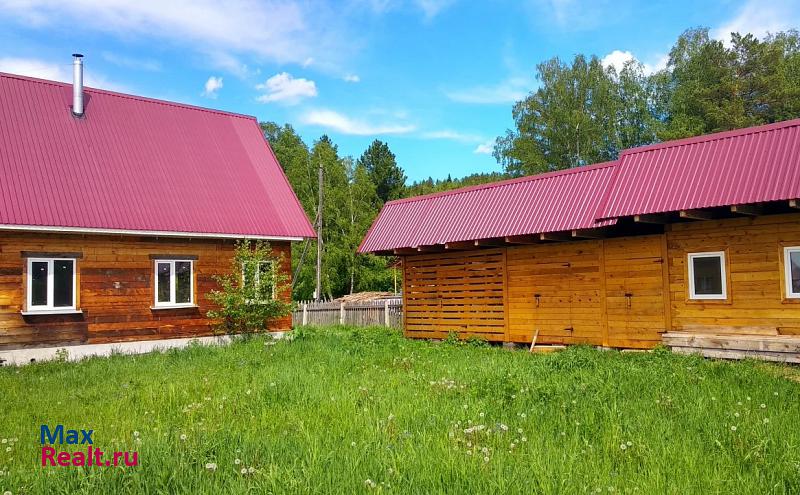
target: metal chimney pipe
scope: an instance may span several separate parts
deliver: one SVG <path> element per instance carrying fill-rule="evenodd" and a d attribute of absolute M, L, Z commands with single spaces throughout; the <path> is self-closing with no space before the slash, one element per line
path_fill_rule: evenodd
<path fill-rule="evenodd" d="M 73 100 L 72 111 L 75 116 L 79 117 L 83 116 L 84 112 L 83 78 L 83 63 L 82 61 L 83 55 L 79 53 L 73 53 Z"/>

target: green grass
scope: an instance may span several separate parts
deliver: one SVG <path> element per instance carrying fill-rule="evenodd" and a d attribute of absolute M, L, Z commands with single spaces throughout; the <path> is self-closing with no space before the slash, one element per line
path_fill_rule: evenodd
<path fill-rule="evenodd" d="M 0 472 L 0 492 L 22 493 L 352 493 L 376 491 L 404 493 L 800 493 L 800 386 L 795 369 L 748 362 L 718 362 L 660 352 L 632 354 L 575 347 L 554 355 L 537 355 L 475 345 L 411 341 L 381 329 L 328 328 L 304 332 L 294 340 L 272 343 L 256 338 L 223 347 L 204 347 L 133 357 L 96 358 L 77 363 L 49 363 L 0 370 L 0 442 Z M 39 425 L 63 423 L 67 428 L 94 429 L 94 445 L 105 450 L 137 450 L 141 465 L 127 468 L 40 467 Z M 241 468 L 254 467 L 254 472 L 242 476 Z"/>

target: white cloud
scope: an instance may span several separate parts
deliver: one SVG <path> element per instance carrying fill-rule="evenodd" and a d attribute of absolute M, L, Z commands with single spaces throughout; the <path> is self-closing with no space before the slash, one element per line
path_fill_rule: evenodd
<path fill-rule="evenodd" d="M 484 104 L 502 104 L 513 103 L 522 100 L 528 93 L 532 85 L 528 79 L 523 77 L 511 77 L 496 85 L 490 86 L 478 86 L 461 90 L 451 91 L 446 93 L 447 97 L 453 101 L 465 103 Z"/>
<path fill-rule="evenodd" d="M 601 58 L 601 63 L 606 67 L 612 66 L 619 73 L 627 62 L 633 60 L 641 63 L 645 74 L 652 74 L 666 67 L 669 57 L 663 53 L 655 57 L 653 61 L 649 62 L 642 62 L 630 51 L 615 50 Z"/>
<path fill-rule="evenodd" d="M 149 59 L 141 59 L 124 56 L 106 51 L 101 53 L 102 58 L 108 62 L 121 67 L 137 70 L 154 71 L 161 71 L 161 64 L 157 61 Z"/>
<path fill-rule="evenodd" d="M 415 0 L 415 3 L 422 12 L 426 20 L 431 20 L 441 12 L 453 4 L 456 0 Z"/>
<path fill-rule="evenodd" d="M 476 135 L 447 129 L 445 130 L 431 131 L 422 133 L 421 137 L 425 139 L 439 139 L 455 141 L 465 143 L 472 143 L 482 141 L 483 137 Z"/>
<path fill-rule="evenodd" d="M 210 98 L 216 98 L 218 92 L 223 86 L 223 81 L 222 77 L 210 76 L 206 82 L 204 86 L 204 90 L 203 95 Z"/>
<path fill-rule="evenodd" d="M 480 144 L 474 149 L 473 153 L 478 154 L 490 154 L 493 152 L 496 141 L 494 138 Z"/>
<path fill-rule="evenodd" d="M 601 62 L 604 67 L 612 66 L 619 73 L 627 62 L 636 59 L 633 54 L 629 51 L 614 50 L 602 58 Z"/>
<path fill-rule="evenodd" d="M 415 125 L 395 123 L 369 123 L 364 121 L 351 118 L 332 110 L 320 109 L 310 111 L 301 117 L 301 121 L 305 124 L 323 127 L 343 134 L 356 135 L 406 134 L 412 132 L 416 129 Z"/>
<path fill-rule="evenodd" d="M 346 74 L 343 78 L 344 81 L 352 83 L 356 83 L 360 82 L 360 78 L 358 75 L 354 74 Z"/>
<path fill-rule="evenodd" d="M 740 8 L 736 15 L 717 29 L 713 30 L 711 34 L 714 38 L 722 40 L 726 43 L 730 43 L 730 33 L 735 32 L 742 34 L 751 33 L 760 38 L 770 33 L 775 33 L 796 27 L 800 21 L 800 6 L 796 0 L 772 0 L 768 2 L 757 0 L 749 0 L 744 6 Z"/>
<path fill-rule="evenodd" d="M 255 88 L 267 92 L 256 99 L 262 103 L 279 102 L 289 105 L 297 104 L 303 99 L 317 96 L 317 90 L 315 82 L 304 78 L 295 78 L 286 72 L 282 72 L 271 77 L 263 84 L 257 84 Z"/>
<path fill-rule="evenodd" d="M 27 58 L 3 57 L 0 61 L 0 72 L 4 72 L 38 78 L 69 83 L 72 83 L 72 75 L 71 60 L 64 63 L 53 63 L 39 59 Z M 108 80 L 105 76 L 94 71 L 88 70 L 85 66 L 84 71 L 84 81 L 86 86 L 120 92 L 131 92 L 125 86 Z"/>
<path fill-rule="evenodd" d="M 340 29 L 343 25 L 334 16 L 333 8 L 299 0 L 277 1 L 233 0 L 222 2 L 215 0 L 139 0 L 135 1 L 115 0 L 0 0 L 0 8 L 5 22 L 13 21 L 28 28 L 46 29 L 54 26 L 75 25 L 86 31 L 135 38 L 166 40 L 204 54 L 217 53 L 249 54 L 278 63 L 302 63 L 312 57 L 340 60 L 346 58 L 353 45 Z"/>

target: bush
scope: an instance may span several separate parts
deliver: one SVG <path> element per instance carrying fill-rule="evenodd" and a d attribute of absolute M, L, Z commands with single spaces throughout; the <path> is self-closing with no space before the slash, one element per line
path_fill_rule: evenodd
<path fill-rule="evenodd" d="M 288 276 L 279 269 L 283 264 L 283 256 L 275 255 L 267 241 L 241 241 L 237 243 L 230 272 L 220 276 L 213 276 L 221 290 L 213 290 L 206 296 L 218 307 L 207 312 L 208 317 L 220 320 L 220 327 L 224 332 L 250 334 L 267 330 L 270 321 L 288 315 L 293 305 L 280 296 L 290 293 L 291 288 L 288 283 Z"/>

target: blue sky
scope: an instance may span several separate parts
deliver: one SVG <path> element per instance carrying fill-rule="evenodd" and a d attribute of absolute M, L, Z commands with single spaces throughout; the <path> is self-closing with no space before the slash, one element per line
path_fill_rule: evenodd
<path fill-rule="evenodd" d="M 501 170 L 490 153 L 492 140 L 512 126 L 511 105 L 536 87 L 534 65 L 553 56 L 569 58 L 576 53 L 596 54 L 612 65 L 634 56 L 652 71 L 664 65 L 666 53 L 678 35 L 687 27 L 708 26 L 716 37 L 724 39 L 731 30 L 761 34 L 800 26 L 800 0 L 698 1 L 655 2 L 630 0 L 603 1 L 553 0 L 484 1 L 448 0 L 347 0 L 324 2 L 232 0 L 224 3 L 208 0 L 70 0 L 0 0 L 0 71 L 70 81 L 71 52 L 85 53 L 87 85 L 248 114 L 263 120 L 291 123 L 309 143 L 323 134 L 331 135 L 343 155 L 358 156 L 374 138 L 387 141 L 411 180 Z"/>

